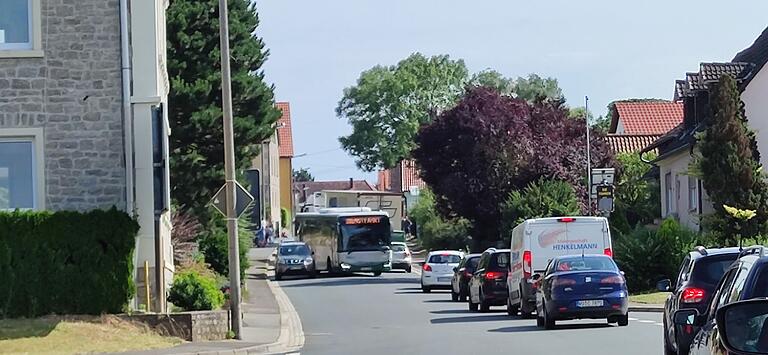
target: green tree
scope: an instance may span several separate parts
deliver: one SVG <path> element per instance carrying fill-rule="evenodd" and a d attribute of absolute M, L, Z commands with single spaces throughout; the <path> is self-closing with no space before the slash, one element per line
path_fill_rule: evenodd
<path fill-rule="evenodd" d="M 723 75 L 717 84 L 712 84 L 710 92 L 711 118 L 707 122 L 706 130 L 697 136 L 698 158 L 694 160 L 693 168 L 701 177 L 705 188 L 715 209 L 714 215 L 705 218 L 705 226 L 719 233 L 724 242 L 733 244 L 737 242 L 735 236 L 739 234 L 750 238 L 765 233 L 768 209 L 768 187 L 762 176 L 754 133 L 748 127 L 736 80 L 728 75 Z M 737 208 L 757 210 L 757 216 L 747 222 L 740 223 L 724 211 L 724 204 Z"/>
<path fill-rule="evenodd" d="M 341 145 L 346 151 L 357 158 L 357 165 L 363 170 L 372 171 L 378 168 L 390 168 L 409 155 L 415 145 L 414 138 L 420 126 L 431 121 L 433 116 L 452 105 L 463 90 L 468 74 L 464 62 L 460 60 L 453 60 L 447 55 L 429 57 L 416 53 L 393 66 L 376 66 L 362 73 L 355 86 L 346 88 L 336 110 L 338 116 L 347 120 L 353 128 L 352 134 L 340 138 Z"/>
<path fill-rule="evenodd" d="M 209 211 L 206 205 L 217 189 L 223 184 L 224 165 L 219 37 L 218 2 L 214 0 L 172 0 L 167 12 L 168 66 L 171 88 L 169 98 L 169 119 L 172 132 L 170 146 L 170 166 L 173 198 L 178 204 L 187 208 L 201 218 L 201 223 L 208 224 Z M 273 87 L 265 83 L 262 68 L 268 54 L 261 39 L 254 34 L 259 22 L 254 3 L 248 0 L 229 0 L 229 9 L 232 81 L 235 151 L 237 169 L 249 168 L 251 158 L 257 154 L 259 144 L 273 133 L 275 123 L 280 115 L 273 102 Z"/>
<path fill-rule="evenodd" d="M 502 208 L 502 218 L 505 223 L 504 230 L 504 234 L 508 234 L 513 227 L 527 219 L 557 216 L 571 216 L 580 214 L 579 202 L 574 190 L 570 184 L 563 181 L 541 178 L 532 182 L 522 190 L 517 190 L 510 193 Z"/>
<path fill-rule="evenodd" d="M 528 77 L 520 77 L 515 81 L 514 90 L 516 97 L 523 99 L 529 102 L 544 101 L 542 100 L 557 102 L 565 102 L 564 96 L 560 87 L 559 87 L 557 79 L 549 77 L 543 78 L 536 74 L 529 74 Z"/>
<path fill-rule="evenodd" d="M 315 179 L 313 175 L 311 174 L 307 168 L 301 168 L 298 170 L 294 170 L 293 173 L 293 178 L 294 182 L 307 182 L 314 181 Z"/>
<path fill-rule="evenodd" d="M 491 69 L 487 69 L 473 75 L 469 82 L 469 85 L 474 86 L 483 86 L 492 88 L 496 90 L 501 94 L 506 95 L 510 95 L 514 94 L 516 82 L 512 79 L 504 77 L 501 73 Z"/>
<path fill-rule="evenodd" d="M 657 183 L 644 177 L 650 171 L 651 165 L 643 162 L 637 153 L 621 153 L 615 157 L 620 165 L 619 174 L 615 184 L 615 211 L 611 215 L 611 226 L 623 234 L 627 234 L 639 224 L 647 224 L 652 222 L 655 217 L 660 215 L 660 191 Z M 654 154 L 646 154 L 645 159 L 651 159 L 655 158 Z"/>
<path fill-rule="evenodd" d="M 467 248 L 470 223 L 466 219 L 460 218 L 445 218 L 439 214 L 436 208 L 434 195 L 428 188 L 421 191 L 418 201 L 409 214 L 418 227 L 419 239 L 423 247 L 429 250 L 446 249 L 458 250 Z"/>

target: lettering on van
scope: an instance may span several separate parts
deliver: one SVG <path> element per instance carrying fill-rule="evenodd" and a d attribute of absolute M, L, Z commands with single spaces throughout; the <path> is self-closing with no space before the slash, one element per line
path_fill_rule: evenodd
<path fill-rule="evenodd" d="M 574 240 L 560 241 L 552 246 L 552 249 L 558 251 L 582 250 L 591 249 L 598 249 L 598 243 L 591 243 L 586 239 L 582 239 L 580 240 Z"/>
<path fill-rule="evenodd" d="M 350 225 L 371 224 L 378 224 L 382 222 L 382 216 L 366 216 L 364 217 L 351 217 L 343 219 L 342 224 Z"/>
<path fill-rule="evenodd" d="M 543 231 L 538 237 L 538 242 L 541 248 L 546 248 L 555 244 L 560 236 L 566 233 L 566 231 L 563 227 L 562 229 L 554 229 Z"/>

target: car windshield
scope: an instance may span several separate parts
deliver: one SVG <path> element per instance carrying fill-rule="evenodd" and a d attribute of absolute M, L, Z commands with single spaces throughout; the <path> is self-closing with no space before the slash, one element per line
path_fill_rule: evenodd
<path fill-rule="evenodd" d="M 376 223 L 374 224 L 368 224 L 342 225 L 340 226 L 342 237 L 340 251 L 348 252 L 349 251 L 362 251 L 379 250 L 383 247 L 389 245 L 390 241 L 390 232 L 388 223 Z"/>
<path fill-rule="evenodd" d="M 395 244 L 391 246 L 392 251 L 397 252 L 401 252 L 406 251 L 406 246 L 398 244 Z"/>
<path fill-rule="evenodd" d="M 459 263 L 461 259 L 460 255 L 448 254 L 436 254 L 429 257 L 428 263 L 433 264 L 450 264 Z"/>
<path fill-rule="evenodd" d="M 617 268 L 615 264 L 611 259 L 604 257 L 584 257 L 580 258 L 570 258 L 557 260 L 555 267 L 556 272 L 557 271 L 617 271 Z"/>
<path fill-rule="evenodd" d="M 690 279 L 694 281 L 701 282 L 712 285 L 716 285 L 725 273 L 730 265 L 736 260 L 737 256 L 735 253 L 733 256 L 713 257 L 704 258 L 697 261 L 694 265 Z"/>
<path fill-rule="evenodd" d="M 290 245 L 288 246 L 281 246 L 279 251 L 280 255 L 289 256 L 293 255 L 300 256 L 305 256 L 310 254 L 309 248 L 305 245 Z"/>

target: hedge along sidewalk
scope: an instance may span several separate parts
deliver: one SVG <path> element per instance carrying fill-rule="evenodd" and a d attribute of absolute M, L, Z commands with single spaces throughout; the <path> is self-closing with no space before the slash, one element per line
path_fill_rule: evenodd
<path fill-rule="evenodd" d="M 277 283 L 269 280 L 268 275 L 268 263 L 273 248 L 254 248 L 249 250 L 248 256 L 252 266 L 246 271 L 246 280 L 247 290 L 242 307 L 243 317 L 242 341 L 193 342 L 180 345 L 176 347 L 159 351 L 150 351 L 130 353 L 125 354 L 153 355 L 158 354 L 247 354 L 284 353 L 299 350 L 304 344 L 304 337 L 300 319 L 287 296 Z"/>

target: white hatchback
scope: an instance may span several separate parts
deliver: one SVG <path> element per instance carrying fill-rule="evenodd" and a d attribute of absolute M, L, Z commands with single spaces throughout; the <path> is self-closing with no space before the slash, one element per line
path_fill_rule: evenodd
<path fill-rule="evenodd" d="M 451 282 L 454 272 L 454 268 L 458 266 L 465 253 L 457 251 L 444 250 L 442 251 L 433 251 L 428 254 L 423 265 L 421 275 L 421 287 L 423 292 L 429 292 L 434 288 L 451 289 Z"/>

